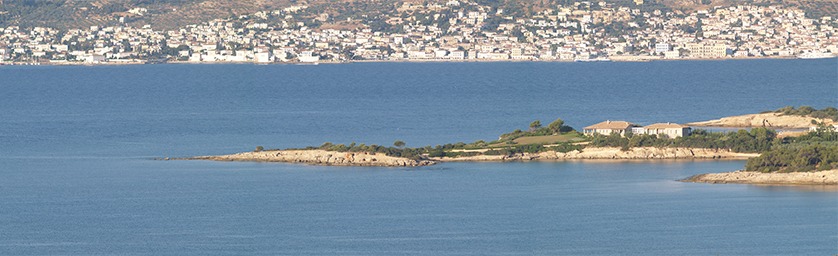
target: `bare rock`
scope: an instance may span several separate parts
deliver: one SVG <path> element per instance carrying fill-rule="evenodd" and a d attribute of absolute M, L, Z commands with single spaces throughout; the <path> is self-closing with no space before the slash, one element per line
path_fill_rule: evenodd
<path fill-rule="evenodd" d="M 346 153 L 322 150 L 283 150 L 279 151 L 244 152 L 236 154 L 215 156 L 203 156 L 188 158 L 194 160 L 235 161 L 274 162 L 299 163 L 319 165 L 354 166 L 410 167 L 432 165 L 436 162 L 428 160 L 417 160 L 399 157 L 394 157 L 378 154 L 372 154 L 364 152 L 358 153 L 347 152 Z"/>

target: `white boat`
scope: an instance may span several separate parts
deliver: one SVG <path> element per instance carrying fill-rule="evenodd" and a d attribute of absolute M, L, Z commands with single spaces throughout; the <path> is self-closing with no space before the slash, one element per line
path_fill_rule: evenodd
<path fill-rule="evenodd" d="M 807 52 L 802 54 L 798 55 L 798 58 L 803 59 L 816 59 L 831 58 L 835 57 L 832 53 L 818 52 Z"/>

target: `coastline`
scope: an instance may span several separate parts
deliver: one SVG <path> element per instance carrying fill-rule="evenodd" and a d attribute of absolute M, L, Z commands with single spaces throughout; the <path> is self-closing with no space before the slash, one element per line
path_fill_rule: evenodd
<path fill-rule="evenodd" d="M 665 148 L 643 147 L 634 148 L 624 151 L 616 147 L 592 147 L 579 151 L 575 150 L 566 153 L 551 151 L 536 153 L 525 153 L 509 155 L 485 155 L 458 157 L 430 157 L 418 160 L 401 157 L 396 157 L 367 152 L 343 152 L 314 149 L 273 150 L 256 152 L 245 152 L 233 154 L 212 156 L 201 156 L 182 158 L 165 158 L 161 160 L 200 160 L 223 161 L 252 162 L 273 162 L 294 163 L 314 165 L 339 166 L 409 167 L 427 166 L 445 162 L 499 162 L 522 161 L 550 161 L 573 160 L 601 160 L 605 161 L 620 160 L 654 160 L 658 159 L 691 160 L 699 159 L 712 160 L 743 160 L 760 154 L 737 153 L 726 150 L 721 150 L 697 148 Z"/>
<path fill-rule="evenodd" d="M 750 172 L 741 170 L 732 172 L 699 174 L 680 181 L 684 182 L 722 184 L 747 184 L 770 185 L 838 185 L 838 170 L 831 170 L 815 172 L 770 173 Z"/>
<path fill-rule="evenodd" d="M 540 161 L 563 160 L 642 160 L 665 159 L 688 159 L 743 160 L 760 155 L 759 154 L 743 153 L 737 153 L 726 150 L 722 150 L 699 148 L 666 148 L 644 147 L 637 147 L 624 151 L 617 147 L 589 147 L 580 151 L 576 150 L 565 153 L 554 151 L 549 151 L 537 153 L 523 153 L 511 155 L 485 155 L 458 157 L 449 157 L 429 158 L 432 160 L 442 162 L 494 162 L 517 161 Z"/>
<path fill-rule="evenodd" d="M 436 162 L 424 160 L 416 160 L 400 157 L 395 157 L 366 152 L 343 152 L 320 150 L 268 150 L 270 151 L 246 152 L 226 155 L 210 156 L 201 156 L 182 158 L 175 158 L 169 160 L 200 160 L 223 161 L 248 162 L 272 162 L 295 163 L 314 165 L 339 166 L 366 166 L 389 167 L 411 167 L 426 166 L 435 164 Z"/>
<path fill-rule="evenodd" d="M 0 62 L 0 66 L 112 66 L 135 65 L 172 64 L 196 64 L 201 65 L 205 64 L 262 65 L 282 65 L 329 64 L 371 63 L 511 63 L 544 62 L 566 63 L 577 62 L 643 62 L 664 61 L 668 62 L 675 61 L 715 61 L 738 60 L 775 60 L 780 59 L 784 60 L 799 59 L 803 59 L 793 56 L 741 57 L 715 58 L 680 58 L 676 59 L 648 58 L 652 56 L 615 56 L 604 61 L 596 61 L 592 60 L 588 61 L 564 60 L 557 59 L 553 60 L 526 60 L 504 59 L 464 59 L 460 60 L 454 59 L 409 59 L 387 60 L 362 60 L 340 61 L 321 61 L 308 63 L 306 62 L 277 62 L 261 63 L 252 61 L 234 62 L 218 62 L 210 61 L 204 62 L 182 61 L 170 61 L 155 63 L 148 63 L 144 60 L 126 60 L 107 62 L 90 63 L 80 62 Z"/>

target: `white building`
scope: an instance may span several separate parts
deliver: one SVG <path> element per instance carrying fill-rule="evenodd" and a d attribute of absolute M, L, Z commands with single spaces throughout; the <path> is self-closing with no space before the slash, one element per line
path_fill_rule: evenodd
<path fill-rule="evenodd" d="M 9 52 L 8 48 L 2 47 L 0 47 L 0 60 L 5 60 L 10 58 L 10 50 Z"/>
<path fill-rule="evenodd" d="M 314 55 L 312 51 L 302 51 L 298 57 L 298 58 L 300 62 L 306 62 L 311 63 L 319 61 L 320 57 L 321 56 L 318 56 Z"/>
<path fill-rule="evenodd" d="M 82 58 L 84 62 L 89 63 L 97 63 L 104 62 L 106 61 L 106 57 L 104 55 L 92 54 L 86 54 L 81 56 L 81 60 Z"/>
<path fill-rule="evenodd" d="M 265 51 L 267 52 L 260 52 L 254 53 L 254 59 L 256 63 L 268 63 L 273 62 L 273 57 L 269 51 Z"/>
<path fill-rule="evenodd" d="M 629 133 L 632 133 L 632 128 L 638 126 L 632 123 L 624 121 L 612 121 L 608 120 L 603 122 L 599 123 L 583 128 L 583 133 L 586 135 L 591 136 L 595 134 L 610 135 L 614 133 L 624 136 Z"/>
<path fill-rule="evenodd" d="M 691 127 L 678 124 L 674 123 L 657 123 L 642 127 L 640 130 L 633 130 L 633 132 L 651 135 L 665 135 L 670 138 L 682 137 L 690 135 L 691 131 Z"/>
<path fill-rule="evenodd" d="M 655 44 L 655 53 L 659 53 L 658 54 L 667 52 L 671 50 L 671 48 L 670 44 L 666 43 L 659 43 Z"/>
<path fill-rule="evenodd" d="M 484 59 L 503 60 L 507 60 L 510 58 L 508 53 L 493 53 L 489 52 L 485 53 L 480 51 L 477 55 L 478 60 L 479 59 Z"/>
<path fill-rule="evenodd" d="M 451 52 L 450 53 L 448 57 L 451 59 L 456 59 L 460 60 L 465 59 L 466 56 L 464 51 L 456 50 Z"/>

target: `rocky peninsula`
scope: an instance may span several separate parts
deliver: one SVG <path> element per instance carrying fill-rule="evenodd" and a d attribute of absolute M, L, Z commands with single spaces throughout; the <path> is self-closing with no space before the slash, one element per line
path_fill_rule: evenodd
<path fill-rule="evenodd" d="M 450 157 L 430 157 L 424 156 L 419 160 L 402 157 L 394 157 L 379 153 L 363 152 L 343 152 L 314 149 L 273 150 L 254 152 L 245 152 L 227 155 L 190 157 L 182 159 L 191 160 L 233 161 L 252 162 L 277 162 L 335 166 L 367 166 L 390 167 L 415 167 L 432 165 L 441 162 L 468 162 L 491 161 L 495 162 L 516 161 L 541 161 L 574 160 L 586 159 L 595 160 L 661 159 L 745 159 L 759 155 L 757 154 L 736 153 L 726 150 L 721 150 L 697 148 L 666 148 L 644 147 L 633 148 L 624 151 L 617 147 L 589 147 L 582 150 L 575 150 L 565 153 L 554 151 L 548 151 L 537 153 L 524 153 L 504 155 L 485 155 Z"/>
<path fill-rule="evenodd" d="M 804 106 L 799 108 L 785 107 L 774 112 L 730 117 L 691 124 L 696 125 L 742 127 L 755 127 L 749 130 L 736 132 L 710 132 L 702 130 L 670 138 L 671 130 L 658 137 L 659 130 L 654 130 L 654 134 L 642 133 L 620 133 L 626 127 L 586 127 L 583 134 L 564 124 L 563 119 L 557 119 L 544 128 L 539 120 L 531 122 L 528 131 L 517 130 L 501 135 L 498 140 L 488 142 L 481 140 L 469 144 L 461 142 L 442 145 L 410 148 L 404 141 L 396 140 L 391 147 L 372 144 L 335 144 L 327 142 L 318 147 L 309 146 L 303 149 L 266 150 L 261 146 L 257 146 L 255 151 L 226 155 L 179 158 L 189 160 L 275 162 L 338 166 L 416 167 L 431 165 L 442 162 L 481 162 L 588 160 L 641 160 L 676 159 L 748 160 L 744 171 L 697 175 L 684 180 L 692 182 L 773 184 L 835 184 L 838 179 L 838 160 L 835 156 L 838 151 L 838 135 L 831 125 L 838 116 L 838 109 L 830 108 L 819 110 Z M 780 137 L 773 129 L 760 127 L 806 128 L 817 123 L 821 128 L 811 132 L 801 132 L 793 137 Z M 676 126 L 677 132 L 683 131 L 683 126 Z M 825 172 L 812 172 L 816 170 L 834 170 Z"/>
<path fill-rule="evenodd" d="M 228 155 L 210 156 L 203 156 L 184 158 L 188 160 L 238 161 L 247 162 L 273 162 L 298 163 L 316 165 L 343 166 L 368 166 L 391 167 L 412 167 L 432 165 L 437 162 L 426 160 L 416 160 L 407 158 L 387 156 L 388 155 L 365 152 L 343 152 L 320 150 L 313 149 L 311 150 L 276 150 L 253 152 L 246 152 Z"/>
<path fill-rule="evenodd" d="M 739 128 L 756 127 L 789 128 L 790 129 L 807 129 L 813 125 L 812 121 L 829 125 L 834 123 L 833 119 L 818 118 L 796 115 L 789 115 L 773 112 L 771 113 L 751 114 L 745 115 L 726 117 L 718 119 L 706 121 L 689 123 L 687 125 L 699 127 L 735 127 Z"/>
<path fill-rule="evenodd" d="M 721 173 L 712 173 L 695 175 L 681 181 L 687 182 L 710 183 L 730 183 L 753 184 L 778 185 L 838 185 L 838 170 L 827 170 L 829 171 L 809 172 L 769 173 L 740 171 Z"/>

